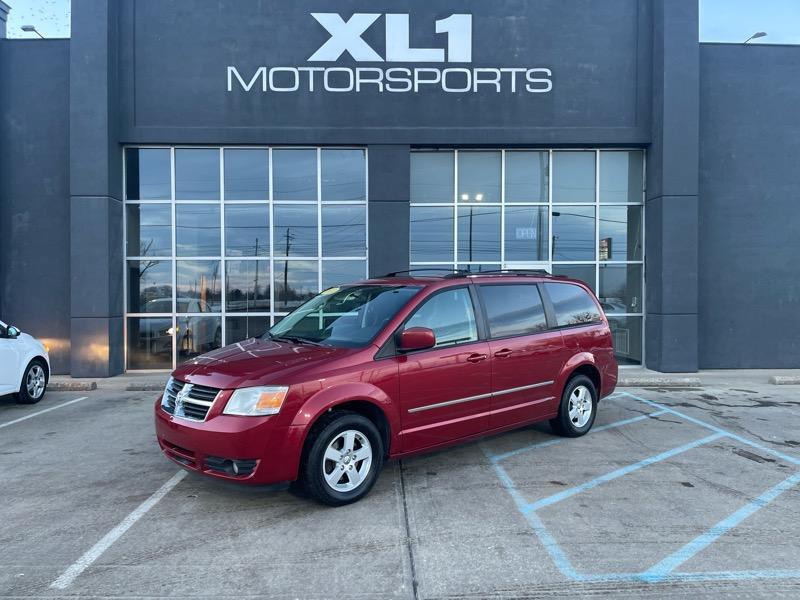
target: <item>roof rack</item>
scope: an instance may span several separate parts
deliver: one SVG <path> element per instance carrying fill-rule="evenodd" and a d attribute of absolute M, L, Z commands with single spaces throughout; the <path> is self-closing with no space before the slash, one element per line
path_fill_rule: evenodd
<path fill-rule="evenodd" d="M 396 277 L 400 275 L 417 273 L 422 272 L 426 272 L 445 273 L 444 277 L 457 277 L 469 274 L 469 272 L 462 269 L 452 269 L 431 267 L 433 268 L 419 268 L 390 272 L 380 277 L 383 278 L 389 278 Z M 429 275 L 434 277 L 437 275 Z"/>
<path fill-rule="evenodd" d="M 490 270 L 474 272 L 470 272 L 469 275 L 475 276 L 488 275 L 500 275 L 507 274 L 537 276 L 554 276 L 545 269 L 493 269 L 495 270 Z"/>

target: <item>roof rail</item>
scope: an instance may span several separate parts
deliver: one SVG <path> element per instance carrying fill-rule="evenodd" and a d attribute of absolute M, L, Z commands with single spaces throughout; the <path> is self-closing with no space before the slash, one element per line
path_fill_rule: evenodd
<path fill-rule="evenodd" d="M 494 269 L 492 270 L 474 272 L 470 272 L 469 275 L 477 276 L 484 275 L 501 275 L 505 274 L 539 276 L 554 276 L 545 269 Z"/>
<path fill-rule="evenodd" d="M 456 277 L 468 274 L 468 272 L 464 270 L 431 267 L 433 268 L 418 268 L 391 272 L 381 276 L 378 278 L 392 278 L 400 275 L 424 272 L 445 273 L 445 275 L 439 275 L 446 277 Z M 437 275 L 429 275 L 434 277 Z"/>

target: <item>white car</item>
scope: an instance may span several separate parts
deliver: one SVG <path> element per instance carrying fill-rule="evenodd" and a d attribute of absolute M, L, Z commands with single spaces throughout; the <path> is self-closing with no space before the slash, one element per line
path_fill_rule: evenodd
<path fill-rule="evenodd" d="M 44 397 L 50 374 L 49 356 L 46 347 L 40 341 L 12 326 L 7 325 L 0 320 L 0 395 L 15 394 L 18 402 L 26 404 L 33 404 L 38 402 Z"/>

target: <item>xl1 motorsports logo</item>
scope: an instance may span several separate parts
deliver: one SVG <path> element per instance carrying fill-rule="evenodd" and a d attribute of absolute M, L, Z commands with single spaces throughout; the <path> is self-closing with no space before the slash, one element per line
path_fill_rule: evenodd
<path fill-rule="evenodd" d="M 476 93 L 482 90 L 536 93 L 546 93 L 552 90 L 552 71 L 547 68 L 508 67 L 416 66 L 427 63 L 472 63 L 472 14 L 455 14 L 435 21 L 435 33 L 446 35 L 446 43 L 436 48 L 415 48 L 410 45 L 410 15 L 404 14 L 356 13 L 346 20 L 336 13 L 310 13 L 312 17 L 330 34 L 330 38 L 307 59 L 307 63 L 335 63 L 347 52 L 357 63 L 404 63 L 410 66 L 361 66 L 353 68 L 338 66 L 259 66 L 254 73 L 245 72 L 244 76 L 236 66 L 227 66 L 227 91 L 295 92 L 299 91 L 358 92 L 369 90 L 380 92 L 417 93 L 427 88 L 450 93 Z M 385 25 L 385 57 L 381 55 L 362 38 L 363 34 L 382 17 Z"/>

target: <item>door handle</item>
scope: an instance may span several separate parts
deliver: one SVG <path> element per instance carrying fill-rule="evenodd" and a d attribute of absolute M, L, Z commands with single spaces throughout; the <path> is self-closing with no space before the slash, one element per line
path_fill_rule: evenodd
<path fill-rule="evenodd" d="M 513 352 L 511 349 L 505 348 L 494 353 L 494 356 L 500 358 L 504 358 L 510 356 Z"/>
<path fill-rule="evenodd" d="M 478 354 L 476 353 L 471 355 L 465 359 L 469 362 L 473 363 L 477 363 L 487 359 L 487 355 L 485 354 Z"/>

